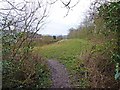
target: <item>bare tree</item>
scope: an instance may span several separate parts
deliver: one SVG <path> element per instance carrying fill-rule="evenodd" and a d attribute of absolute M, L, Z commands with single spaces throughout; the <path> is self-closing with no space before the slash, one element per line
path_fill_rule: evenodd
<path fill-rule="evenodd" d="M 10 0 L 6 0 L 2 1 L 6 4 L 7 4 L 7 6 L 3 8 L 0 8 L 0 12 L 1 22 L 0 21 L 1 31 L 2 29 L 3 33 L 6 33 L 7 31 L 8 34 L 5 35 L 10 35 L 14 35 L 14 36 L 19 33 L 19 34 L 22 33 L 22 34 L 16 37 L 13 38 L 18 38 L 12 43 L 10 43 L 14 45 L 14 48 L 12 48 L 12 60 L 14 59 L 21 47 L 23 47 L 24 42 L 26 42 L 27 40 L 27 44 L 28 46 L 26 47 L 30 47 L 30 45 L 32 41 L 32 39 L 37 32 L 44 26 L 45 22 L 46 18 L 47 19 L 49 11 L 48 5 L 42 0 L 38 0 L 29 2 L 24 0 L 19 3 L 15 2 L 11 2 Z M 28 32 L 32 33 L 31 36 L 32 34 L 31 39 L 30 37 L 28 41 L 28 39 L 29 35 Z"/>
<path fill-rule="evenodd" d="M 3 65 L 3 87 L 15 87 L 19 88 L 21 85 L 27 87 L 25 86 L 29 86 L 29 84 L 33 85 L 30 87 L 34 86 L 37 81 L 38 80 L 34 78 L 38 78 L 38 76 L 35 70 L 36 70 L 36 66 L 40 61 L 39 62 L 35 60 L 41 60 L 40 57 L 36 56 L 34 59 L 34 56 L 29 56 L 33 54 L 30 53 L 32 49 L 32 42 L 34 39 L 34 37 L 39 30 L 41 30 L 46 23 L 46 21 L 49 15 L 49 10 L 50 6 L 44 1 L 46 0 L 36 0 L 34 1 L 32 0 L 28 2 L 28 0 L 24 0 L 15 2 L 11 0 L 2 0 L 0 3 L 4 4 L 2 5 L 4 6 L 0 8 L 0 33 L 2 30 L 2 60 L 10 63 L 8 64 L 10 65 Z M 33 61 L 29 61 L 32 59 L 33 59 Z M 18 76 L 21 75 L 23 76 Z M 8 70 L 9 68 L 9 72 Z M 29 68 L 30 67 L 32 68 Z"/>
<path fill-rule="evenodd" d="M 96 24 L 95 24 L 94 20 L 98 18 L 98 16 L 99 10 L 98 10 L 101 5 L 109 2 L 107 1 L 109 0 L 94 0 L 91 4 L 89 10 L 86 12 L 88 16 L 89 20 L 89 22 L 90 22 L 94 23 L 94 33 L 98 32 L 96 30 Z"/>
<path fill-rule="evenodd" d="M 71 10 L 81 1 L 79 0 L 75 2 L 77 3 L 74 4 L 73 3 L 72 1 L 74 0 L 71 0 L 70 0 L 66 2 L 63 0 L 54 0 L 56 1 L 52 1 L 46 2 L 51 5 L 52 5 L 59 1 L 63 4 L 64 8 L 68 9 L 67 10 L 66 15 L 64 17 L 68 16 L 68 15 L 70 11 Z M 71 4 L 72 4 L 73 4 L 72 6 Z"/>

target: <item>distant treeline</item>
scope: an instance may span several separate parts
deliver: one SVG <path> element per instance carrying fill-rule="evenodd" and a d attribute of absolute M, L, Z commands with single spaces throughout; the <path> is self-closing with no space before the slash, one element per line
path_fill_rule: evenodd
<path fill-rule="evenodd" d="M 106 27 L 104 23 L 105 23 L 103 18 L 98 15 L 98 16 L 95 17 L 93 21 L 94 22 L 87 23 L 89 22 L 85 23 L 86 22 L 81 23 L 84 25 L 81 25 L 77 28 L 76 29 L 74 28 L 69 29 L 69 33 L 67 37 L 68 38 L 72 38 L 87 39 L 107 39 L 114 38 L 115 35 L 111 32 L 110 32 L 109 28 Z M 88 21 L 87 18 L 86 21 Z"/>

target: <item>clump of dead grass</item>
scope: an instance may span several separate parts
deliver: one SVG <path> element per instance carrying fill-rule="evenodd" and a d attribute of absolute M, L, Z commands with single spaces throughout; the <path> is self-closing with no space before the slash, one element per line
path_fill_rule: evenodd
<path fill-rule="evenodd" d="M 26 58 L 22 60 L 20 59 L 21 57 L 20 55 L 16 55 L 18 56 L 13 60 L 12 61 L 10 60 L 3 60 L 3 77 L 2 81 L 3 79 L 2 87 L 5 88 L 17 88 L 15 89 L 24 88 L 38 88 L 49 87 L 50 83 L 49 78 L 49 71 L 46 65 L 46 61 L 39 55 L 31 53 L 29 53 Z M 4 57 L 2 58 L 4 59 Z"/>
<path fill-rule="evenodd" d="M 112 62 L 110 61 L 112 61 L 110 57 L 110 54 L 109 54 L 104 53 L 103 55 L 103 51 L 98 52 L 100 51 L 98 51 L 94 52 L 96 48 L 93 49 L 93 48 L 89 50 L 88 51 L 81 55 L 80 59 L 83 60 L 84 64 L 88 71 L 88 73 L 87 77 L 89 80 L 89 84 L 91 88 L 120 88 L 120 81 L 116 81 L 114 78 L 114 75 L 115 71 L 114 73 L 115 68 L 115 64 Z"/>

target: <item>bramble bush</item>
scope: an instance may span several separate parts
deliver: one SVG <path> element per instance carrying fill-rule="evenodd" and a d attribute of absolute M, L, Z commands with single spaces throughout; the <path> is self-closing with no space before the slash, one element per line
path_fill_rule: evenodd
<path fill-rule="evenodd" d="M 22 45 L 18 51 L 17 52 L 14 58 L 12 55 L 14 54 L 14 48 L 17 49 L 14 44 L 18 41 L 18 36 L 19 38 L 20 33 L 10 34 L 12 33 L 4 33 L 4 31 L 1 32 L 3 32 L 2 41 L 3 47 L 2 49 L 3 59 L 2 63 L 3 67 L 2 75 L 3 73 L 2 86 L 4 88 L 34 88 L 49 87 L 49 83 L 51 82 L 47 81 L 49 77 L 49 73 L 47 67 L 46 69 L 45 60 L 44 62 L 40 55 L 35 55 L 37 54 L 32 53 L 32 47 L 31 47 L 26 44 Z M 21 35 L 20 38 L 22 37 Z M 27 44 L 27 41 L 26 42 Z"/>
<path fill-rule="evenodd" d="M 50 85 L 48 80 L 49 73 L 46 66 L 46 62 L 42 59 L 40 55 L 36 55 L 35 53 L 32 53 L 33 46 L 33 42 L 34 37 L 39 30 L 41 30 L 42 27 L 45 23 L 45 18 L 46 18 L 48 13 L 47 6 L 43 2 L 39 0 L 38 2 L 28 2 L 24 0 L 19 3 L 15 2 L 11 2 L 8 0 L 4 0 L 6 1 L 1 1 L 0 3 L 4 3 L 10 7 L 4 7 L 1 9 L 0 10 L 0 28 L 2 35 L 2 63 L 3 69 L 2 74 L 3 72 L 2 79 L 2 88 L 38 88 L 47 87 Z M 37 15 L 39 12 L 39 16 Z M 41 3 L 42 7 L 40 5 Z"/>
<path fill-rule="evenodd" d="M 109 32 L 112 32 L 115 36 L 115 38 L 112 38 L 112 39 L 109 44 L 114 44 L 114 50 L 110 51 L 112 55 L 111 56 L 111 57 L 113 61 L 114 62 L 116 63 L 116 67 L 115 72 L 116 72 L 115 77 L 116 81 L 118 79 L 120 79 L 120 13 L 119 15 L 120 11 L 119 13 L 120 9 L 120 1 L 118 2 L 110 2 L 109 4 L 105 4 L 100 7 L 99 9 L 99 13 L 100 17 L 101 17 L 103 18 L 105 23 L 104 22 L 105 26 L 109 29 Z M 104 32 L 106 32 L 105 30 Z"/>

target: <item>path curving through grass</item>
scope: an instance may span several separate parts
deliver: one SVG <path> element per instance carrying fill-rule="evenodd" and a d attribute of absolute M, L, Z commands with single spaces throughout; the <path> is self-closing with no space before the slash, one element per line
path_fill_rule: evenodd
<path fill-rule="evenodd" d="M 58 70 L 57 70 L 57 66 L 53 69 L 52 65 L 53 63 L 53 67 L 55 63 L 58 63 L 60 62 L 60 64 L 62 63 L 67 69 L 68 73 L 69 73 L 68 77 L 70 78 L 71 82 L 71 87 L 77 88 L 82 87 L 84 87 L 88 85 L 86 82 L 87 82 L 86 78 L 84 81 L 84 78 L 80 78 L 81 76 L 80 77 L 80 72 L 84 72 L 86 71 L 85 67 L 82 67 L 79 65 L 83 64 L 83 60 L 79 57 L 84 54 L 85 51 L 90 49 L 92 45 L 86 40 L 80 39 L 65 39 L 67 40 L 62 40 L 52 44 L 47 45 L 40 47 L 34 47 L 34 51 L 37 53 L 39 53 L 48 60 L 52 60 L 52 61 L 47 61 L 52 64 L 51 65 L 52 70 L 55 70 L 58 72 L 62 72 Z M 57 60 L 54 62 L 53 60 Z"/>

